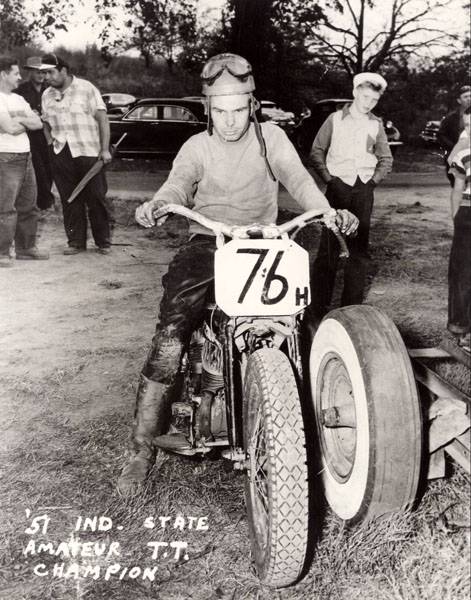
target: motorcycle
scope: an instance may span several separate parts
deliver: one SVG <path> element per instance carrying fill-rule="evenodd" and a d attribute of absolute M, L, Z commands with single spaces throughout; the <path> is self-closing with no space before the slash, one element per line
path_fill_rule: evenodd
<path fill-rule="evenodd" d="M 235 469 L 243 471 L 252 554 L 260 581 L 277 589 L 297 582 L 305 571 L 308 551 L 309 499 L 308 463 L 314 457 L 308 456 L 301 399 L 310 387 L 323 466 L 321 476 L 329 503 L 341 518 L 354 522 L 408 506 L 416 494 L 418 470 L 410 474 L 421 445 L 403 433 L 411 430 L 409 419 L 417 429 L 420 417 L 415 414 L 418 404 L 413 375 L 407 369 L 408 356 L 392 321 L 373 307 L 357 306 L 330 312 L 315 334 L 309 359 L 310 383 L 304 375 L 300 339 L 302 316 L 310 301 L 309 254 L 287 235 L 311 223 L 325 224 L 327 217 L 317 210 L 308 211 L 281 225 L 228 226 L 179 205 L 168 205 L 154 212 L 156 221 L 171 213 L 182 215 L 213 231 L 216 236 L 214 275 L 214 298 L 208 298 L 203 325 L 194 332 L 181 364 L 182 394 L 172 405 L 172 418 L 181 434 L 171 433 L 154 438 L 155 446 L 184 455 L 203 455 L 217 448 Z M 395 391 L 383 393 L 376 409 L 374 395 L 379 392 L 363 356 L 374 363 L 374 355 L 364 342 L 371 338 L 384 355 L 372 368 L 389 369 L 388 381 L 398 375 L 407 380 L 401 389 L 405 399 L 396 398 Z M 394 446 L 404 443 L 400 453 L 393 453 L 398 463 L 391 466 L 389 448 L 391 433 L 382 431 L 396 416 L 398 405 L 404 412 L 401 418 L 402 431 L 393 423 Z M 336 232 L 344 256 L 349 254 L 343 237 Z M 408 483 L 400 487 L 394 479 L 406 478 Z M 358 343 L 359 326 L 367 326 Z"/>

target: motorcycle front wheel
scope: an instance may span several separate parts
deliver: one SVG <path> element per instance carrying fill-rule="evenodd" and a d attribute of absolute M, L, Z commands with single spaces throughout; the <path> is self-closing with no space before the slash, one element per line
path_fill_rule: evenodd
<path fill-rule="evenodd" d="M 253 353 L 248 360 L 244 384 L 244 438 L 248 461 L 245 490 L 253 557 L 260 580 L 270 586 L 278 588 L 293 584 L 299 579 L 305 563 L 308 537 L 308 490 L 305 437 L 297 386 L 290 362 L 280 350 L 269 348 L 263 348 Z"/>

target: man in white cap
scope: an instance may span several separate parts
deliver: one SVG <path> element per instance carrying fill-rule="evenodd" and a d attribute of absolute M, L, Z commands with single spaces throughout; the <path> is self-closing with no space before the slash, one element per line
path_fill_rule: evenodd
<path fill-rule="evenodd" d="M 326 199 L 302 163 L 294 148 L 281 128 L 269 122 L 259 124 L 256 117 L 257 103 L 253 95 L 255 85 L 250 64 L 242 56 L 226 53 L 211 58 L 202 70 L 203 93 L 206 97 L 208 116 L 208 130 L 193 136 L 181 147 L 168 178 L 152 199 L 137 208 L 136 220 L 146 228 L 155 225 L 154 211 L 165 204 L 178 204 L 192 206 L 194 210 L 209 218 L 233 225 L 268 224 L 276 222 L 278 207 L 278 186 L 280 181 L 304 210 L 316 208 L 332 214 L 331 226 L 335 223 L 348 235 L 356 229 L 359 220 L 347 211 L 332 211 Z M 154 462 L 156 437 L 166 433 L 169 426 L 172 400 L 181 356 L 195 326 L 200 322 L 207 292 L 211 289 L 214 270 L 215 237 L 212 231 L 191 223 L 189 241 L 180 248 L 162 281 L 163 293 L 157 326 L 150 350 L 139 379 L 133 431 L 131 437 L 131 455 L 118 481 L 119 490 L 124 495 L 132 494 L 142 486 Z"/>
<path fill-rule="evenodd" d="M 326 196 L 333 208 L 346 209 L 358 217 L 359 225 L 356 238 L 349 238 L 350 258 L 346 261 L 341 305 L 362 304 L 369 262 L 368 245 L 371 213 L 374 200 L 374 188 L 391 170 L 393 160 L 381 119 L 371 113 L 387 86 L 385 79 L 377 73 L 360 73 L 353 78 L 353 102 L 328 117 L 320 129 L 314 141 L 310 157 L 316 171 L 327 185 Z M 309 311 L 314 323 L 318 322 L 328 311 L 332 299 L 339 254 L 338 244 L 328 231 L 323 231 L 318 254 L 311 273 L 312 289 L 312 301 Z"/>

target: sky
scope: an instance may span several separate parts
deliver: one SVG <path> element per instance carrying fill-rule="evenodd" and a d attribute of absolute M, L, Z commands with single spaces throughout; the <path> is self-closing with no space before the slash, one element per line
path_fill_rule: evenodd
<path fill-rule="evenodd" d="M 95 43 L 98 37 L 99 28 L 97 19 L 94 9 L 95 0 L 76 0 L 76 13 L 72 15 L 68 32 L 59 31 L 53 40 L 49 42 L 45 40 L 39 40 L 45 51 L 51 51 L 56 46 L 61 45 L 71 49 L 83 49 L 87 45 Z M 463 4 L 462 0 L 451 0 L 451 7 L 443 10 L 442 20 L 447 22 L 447 28 L 449 32 L 454 31 L 462 33 L 470 27 L 466 22 L 465 13 L 462 9 Z M 392 0 L 381 0 L 377 6 L 381 6 L 381 9 L 376 8 L 369 18 L 372 25 L 376 27 L 382 25 L 386 20 L 388 6 Z M 215 14 L 224 4 L 226 0 L 198 0 L 199 11 L 213 10 Z M 41 0 L 24 0 L 33 7 L 38 4 Z M 117 15 L 117 21 L 124 20 L 125 15 L 121 13 Z M 418 5 L 423 4 L 423 0 L 412 0 Z M 337 22 L 341 24 L 341 19 Z"/>

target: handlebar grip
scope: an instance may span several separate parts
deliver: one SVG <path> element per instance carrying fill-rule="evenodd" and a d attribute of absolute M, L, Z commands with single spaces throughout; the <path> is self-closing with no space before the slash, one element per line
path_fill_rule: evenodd
<path fill-rule="evenodd" d="M 336 230 L 332 230 L 338 241 L 340 246 L 340 252 L 339 257 L 342 258 L 349 258 L 350 255 L 348 247 L 346 243 L 345 237 L 342 234 L 337 228 Z"/>
<path fill-rule="evenodd" d="M 169 210 L 168 205 L 166 205 L 153 211 L 153 216 L 155 220 L 156 221 L 157 221 L 168 214 L 169 214 Z"/>

